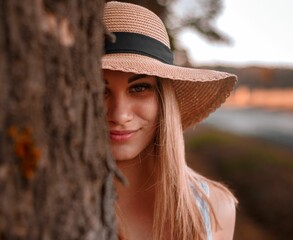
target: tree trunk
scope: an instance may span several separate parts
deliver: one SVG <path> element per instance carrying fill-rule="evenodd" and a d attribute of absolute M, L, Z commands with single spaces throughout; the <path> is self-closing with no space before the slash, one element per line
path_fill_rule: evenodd
<path fill-rule="evenodd" d="M 103 42 L 103 30 L 102 26 L 103 0 L 29 0 L 25 1 L 13 0 L 0 0 L 0 239 L 80 239 L 116 239 L 116 230 L 114 206 L 113 176 L 116 170 L 108 150 L 107 131 L 103 108 L 103 83 L 101 79 L 100 60 Z"/>

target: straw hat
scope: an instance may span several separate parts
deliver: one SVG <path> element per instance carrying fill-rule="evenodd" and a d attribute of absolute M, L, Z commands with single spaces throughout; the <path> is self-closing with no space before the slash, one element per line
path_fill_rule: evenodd
<path fill-rule="evenodd" d="M 118 2 L 109 2 L 105 5 L 104 18 L 104 23 L 108 31 L 113 32 L 116 36 L 116 42 L 112 43 L 108 41 L 105 42 L 105 53 L 102 59 L 102 68 L 105 69 L 155 76 L 172 80 L 178 101 L 180 110 L 183 129 L 199 122 L 213 112 L 224 102 L 231 92 L 236 81 L 236 76 L 228 73 L 210 70 L 186 68 L 173 65 L 173 55 L 170 46 L 168 35 L 164 25 L 160 19 L 154 13 L 143 7 L 133 4 Z"/>

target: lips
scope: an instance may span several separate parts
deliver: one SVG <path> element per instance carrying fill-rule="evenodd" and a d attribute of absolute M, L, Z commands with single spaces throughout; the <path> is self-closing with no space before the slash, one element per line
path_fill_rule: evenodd
<path fill-rule="evenodd" d="M 111 130 L 110 133 L 110 139 L 115 142 L 123 142 L 127 141 L 133 137 L 138 130 L 129 130 L 121 131 Z"/>

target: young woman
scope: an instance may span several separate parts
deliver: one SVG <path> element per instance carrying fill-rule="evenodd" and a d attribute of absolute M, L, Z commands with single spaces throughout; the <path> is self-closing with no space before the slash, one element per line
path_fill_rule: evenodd
<path fill-rule="evenodd" d="M 142 7 L 128 3 L 110 2 L 105 6 L 104 21 L 107 30 L 115 34 L 116 42 L 105 42 L 105 53 L 102 59 L 102 66 L 104 70 L 105 88 L 105 102 L 109 127 L 111 150 L 119 168 L 129 181 L 128 187 L 116 182 L 118 198 L 116 211 L 119 224 L 119 239 L 138 240 L 142 239 L 167 240 L 193 240 L 197 239 L 218 240 L 228 240 L 233 238 L 236 200 L 226 187 L 208 179 L 193 171 L 186 165 L 184 149 L 183 130 L 199 122 L 223 103 L 231 91 L 236 81 L 236 76 L 227 73 L 205 70 L 184 68 L 173 65 L 173 57 L 165 27 L 159 18 L 152 12 Z"/>

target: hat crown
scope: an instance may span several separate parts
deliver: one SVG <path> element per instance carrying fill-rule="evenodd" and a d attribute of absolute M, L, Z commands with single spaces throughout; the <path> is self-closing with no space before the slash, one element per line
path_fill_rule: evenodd
<path fill-rule="evenodd" d="M 141 34 L 155 39 L 161 42 L 169 48 L 170 46 L 168 35 L 165 27 L 163 23 L 159 17 L 149 10 L 143 7 L 133 4 L 113 1 L 106 4 L 104 14 L 104 22 L 106 27 L 108 31 L 113 32 L 128 32 Z"/>

